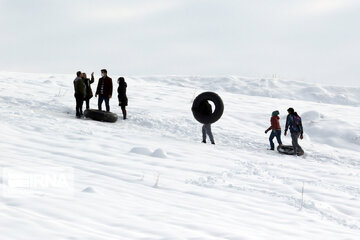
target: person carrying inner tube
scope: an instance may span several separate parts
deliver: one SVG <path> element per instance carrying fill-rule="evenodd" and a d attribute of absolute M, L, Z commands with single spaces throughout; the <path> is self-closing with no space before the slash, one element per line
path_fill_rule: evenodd
<path fill-rule="evenodd" d="M 293 108 L 290 108 L 287 110 L 289 114 L 288 114 L 286 122 L 285 131 L 284 135 L 286 136 L 287 135 L 287 131 L 290 127 L 290 131 L 292 140 L 292 144 L 294 149 L 294 153 L 297 155 L 301 155 L 300 153 L 304 151 L 298 143 L 298 138 L 303 139 L 303 129 L 301 117 L 295 112 Z"/>
<path fill-rule="evenodd" d="M 127 117 L 126 107 L 128 104 L 128 99 L 126 94 L 127 84 L 125 81 L 126 80 L 122 77 L 119 77 L 118 81 L 119 85 L 117 91 L 118 91 L 118 95 L 119 105 L 121 108 L 123 115 L 123 116 L 124 121 Z"/>
<path fill-rule="evenodd" d="M 90 107 L 90 100 L 93 96 L 93 91 L 92 93 L 91 85 L 94 81 L 94 71 L 91 75 L 91 79 L 87 78 L 87 77 L 86 73 L 82 73 L 82 78 L 84 82 L 85 86 L 85 95 L 86 109 L 89 109 Z"/>
<path fill-rule="evenodd" d="M 279 119 L 281 118 L 277 115 L 279 115 L 279 111 L 275 110 L 277 111 L 272 112 L 272 116 L 270 120 L 271 124 L 271 126 L 265 131 L 266 135 L 268 131 L 272 130 L 269 138 L 270 144 L 270 149 L 268 150 L 274 150 L 274 144 L 273 140 L 276 136 L 277 141 L 280 146 L 282 145 L 281 136 L 281 129 Z"/>
<path fill-rule="evenodd" d="M 204 124 L 202 128 L 202 135 L 203 139 L 202 143 L 206 143 L 206 135 L 208 135 L 210 139 L 211 143 L 211 144 L 215 144 L 213 135 L 211 129 L 211 125 L 210 123 L 208 124 Z M 200 103 L 199 110 L 203 115 L 210 116 L 212 113 L 212 107 L 208 101 L 206 100 L 205 100 Z"/>
<path fill-rule="evenodd" d="M 113 85 L 112 80 L 111 78 L 107 76 L 107 71 L 106 69 L 102 69 L 101 72 L 101 76 L 102 76 L 99 80 L 95 96 L 96 98 L 99 94 L 98 103 L 98 109 L 101 110 L 102 110 L 102 105 L 103 101 L 105 101 L 106 109 L 107 113 L 108 111 L 109 113 L 110 109 L 109 101 L 112 96 L 113 89 Z"/>
<path fill-rule="evenodd" d="M 80 119 L 83 114 L 82 110 L 83 104 L 83 102 L 85 98 L 85 84 L 81 76 L 83 74 L 79 71 L 75 74 L 77 74 L 77 76 L 73 82 L 74 86 L 74 92 L 75 90 L 74 96 L 76 100 L 76 117 Z"/>

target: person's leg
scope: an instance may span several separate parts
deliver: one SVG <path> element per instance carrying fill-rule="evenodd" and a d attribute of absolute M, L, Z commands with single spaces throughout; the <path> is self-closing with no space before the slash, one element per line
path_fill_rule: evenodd
<path fill-rule="evenodd" d="M 80 115 L 83 115 L 83 109 L 82 111 L 84 101 L 83 97 L 80 97 L 79 99 L 79 103 L 80 107 L 79 105 L 80 110 L 79 108 L 80 112 Z"/>
<path fill-rule="evenodd" d="M 86 109 L 89 109 L 90 108 L 89 101 L 90 103 L 90 99 L 88 98 L 86 98 L 85 102 L 86 100 Z"/>
<path fill-rule="evenodd" d="M 106 107 L 106 111 L 109 112 L 110 111 L 109 98 L 108 96 L 104 96 L 105 103 Z"/>
<path fill-rule="evenodd" d="M 279 145 L 282 145 L 281 136 L 281 130 L 276 130 L 275 135 L 276 133 L 275 137 L 276 136 L 277 141 Z"/>
<path fill-rule="evenodd" d="M 127 115 L 125 106 L 121 106 L 121 109 L 123 114 L 123 118 L 125 121 L 126 118 L 126 113 Z"/>
<path fill-rule="evenodd" d="M 205 128 L 208 136 L 209 136 L 211 143 L 215 144 L 214 143 L 214 139 L 211 129 L 211 124 L 206 124 Z"/>
<path fill-rule="evenodd" d="M 202 127 L 202 134 L 203 142 L 206 143 L 206 134 L 205 123 Z"/>
<path fill-rule="evenodd" d="M 104 99 L 103 100 L 103 95 L 99 95 L 98 98 L 98 110 L 100 110 L 101 112 L 102 108 L 102 103 Z"/>
<path fill-rule="evenodd" d="M 269 135 L 270 149 L 273 150 L 274 150 L 274 144 L 273 140 L 275 136 L 275 132 L 276 131 L 272 130 L 270 136 Z"/>
<path fill-rule="evenodd" d="M 80 117 L 80 112 L 79 103 L 79 99 L 78 95 L 75 94 L 76 104 L 76 116 L 79 117 Z"/>
<path fill-rule="evenodd" d="M 300 136 L 296 133 L 292 133 L 291 136 L 292 140 L 292 144 L 294 151 L 295 155 L 297 154 L 298 146 L 298 136 Z"/>
<path fill-rule="evenodd" d="M 297 152 L 295 153 L 299 153 L 303 152 L 303 150 L 301 146 L 299 145 L 298 140 L 300 136 L 300 133 L 297 134 L 296 142 Z"/>

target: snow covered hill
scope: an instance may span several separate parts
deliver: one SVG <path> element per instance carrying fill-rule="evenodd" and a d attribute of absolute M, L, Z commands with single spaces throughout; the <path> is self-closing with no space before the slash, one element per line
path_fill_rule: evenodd
<path fill-rule="evenodd" d="M 129 119 L 111 124 L 76 118 L 72 85 L 73 75 L 28 74 L 0 72 L 0 173 L 0 236 L 1 240 L 78 239 L 266 239 L 360 239 L 360 88 L 333 87 L 275 79 L 254 79 L 234 77 L 128 77 Z M 268 150 L 268 135 L 264 135 L 272 110 L 279 110 L 281 114 L 281 126 L 285 124 L 286 110 L 292 106 L 303 118 L 305 133 L 304 140 L 300 141 L 306 153 L 303 157 L 285 156 Z M 194 120 L 190 110 L 192 101 L 197 94 L 207 90 L 216 91 L 226 104 L 223 118 L 212 126 L 217 146 L 201 144 L 201 125 Z M 48 175 L 64 176 L 62 188 L 46 177 Z M 111 110 L 121 115 L 115 96 L 111 101 Z M 283 137 L 283 142 L 289 144 L 291 137 Z M 96 108 L 96 99 L 92 98 L 91 107 Z"/>

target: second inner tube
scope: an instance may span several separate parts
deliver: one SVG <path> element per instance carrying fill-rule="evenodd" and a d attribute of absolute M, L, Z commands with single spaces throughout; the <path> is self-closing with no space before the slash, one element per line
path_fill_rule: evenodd
<path fill-rule="evenodd" d="M 194 101 L 192 107 L 192 111 L 195 119 L 201 123 L 205 124 L 209 124 L 214 123 L 220 119 L 223 113 L 224 109 L 224 105 L 222 100 L 219 95 L 213 92 L 204 92 L 197 96 Z M 206 102 L 209 101 L 213 102 L 215 106 L 215 110 L 213 111 L 210 110 L 205 107 L 206 109 L 203 107 L 207 105 Z"/>

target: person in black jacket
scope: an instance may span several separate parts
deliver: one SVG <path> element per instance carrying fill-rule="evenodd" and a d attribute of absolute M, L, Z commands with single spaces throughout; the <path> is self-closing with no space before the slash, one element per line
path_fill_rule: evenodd
<path fill-rule="evenodd" d="M 85 98 L 85 84 L 81 76 L 82 74 L 79 70 L 76 74 L 77 76 L 73 82 L 74 86 L 74 92 L 75 90 L 74 96 L 76 100 L 76 117 L 79 118 L 83 115 L 82 109 L 83 105 L 83 102 Z"/>
<path fill-rule="evenodd" d="M 82 78 L 85 84 L 85 95 L 86 109 L 89 109 L 90 107 L 90 100 L 93 96 L 93 93 L 91 88 L 91 84 L 94 83 L 94 71 L 91 75 L 91 79 L 87 78 L 87 77 L 86 73 L 82 73 Z"/>
<path fill-rule="evenodd" d="M 118 91 L 118 95 L 119 105 L 121 108 L 123 115 L 123 116 L 124 121 L 127 117 L 126 107 L 128 104 L 128 99 L 126 94 L 127 84 L 125 81 L 126 80 L 122 77 L 119 77 L 118 81 L 119 85 L 117 91 Z"/>
<path fill-rule="evenodd" d="M 203 141 L 201 142 L 206 143 L 206 135 L 208 135 L 210 139 L 211 143 L 211 144 L 215 144 L 213 135 L 211 129 L 211 124 L 204 124 L 202 128 L 202 133 Z M 212 113 L 212 107 L 208 101 L 206 100 L 201 102 L 199 108 L 200 108 L 200 112 L 204 115 L 211 115 Z"/>

